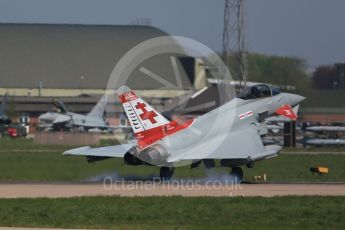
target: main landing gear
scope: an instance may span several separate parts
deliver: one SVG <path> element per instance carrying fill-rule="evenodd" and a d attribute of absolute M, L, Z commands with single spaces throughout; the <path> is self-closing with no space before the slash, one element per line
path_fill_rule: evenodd
<path fill-rule="evenodd" d="M 232 167 L 232 169 L 230 175 L 236 178 L 238 181 L 239 182 L 243 181 L 243 171 L 241 167 Z"/>
<path fill-rule="evenodd" d="M 175 168 L 171 167 L 161 167 L 160 170 L 160 178 L 162 181 L 166 181 L 170 180 L 174 172 Z"/>

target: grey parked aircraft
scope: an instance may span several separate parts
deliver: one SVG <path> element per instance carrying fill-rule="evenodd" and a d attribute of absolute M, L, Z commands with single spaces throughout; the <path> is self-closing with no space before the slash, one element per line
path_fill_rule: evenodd
<path fill-rule="evenodd" d="M 6 116 L 6 112 L 8 99 L 8 94 L 6 94 L 3 99 L 1 103 L 0 110 L 0 125 L 10 125 L 12 123 L 11 119 Z"/>
<path fill-rule="evenodd" d="M 45 126 L 50 128 L 56 131 L 62 130 L 68 130 L 74 128 L 82 128 L 86 130 L 98 128 L 98 129 L 107 130 L 110 128 L 105 120 L 103 116 L 105 110 L 106 102 L 106 98 L 107 97 L 103 96 L 91 111 L 91 112 L 85 115 L 75 113 L 68 111 L 64 104 L 58 101 L 56 106 L 59 108 L 60 113 L 54 112 L 50 112 L 43 114 L 39 117 L 40 122 Z"/>
<path fill-rule="evenodd" d="M 305 129 L 306 131 L 315 132 L 345 132 L 345 127 L 341 126 L 309 126 L 311 127 L 306 127 Z"/>
<path fill-rule="evenodd" d="M 290 119 L 296 119 L 297 117 L 292 108 L 298 105 L 305 98 L 296 94 L 282 93 L 264 84 L 259 84 L 246 89 L 237 97 L 215 109 L 190 121 L 182 122 L 174 120 L 169 121 L 127 87 L 123 86 L 118 89 L 118 93 L 137 141 L 133 143 L 97 148 L 84 147 L 65 151 L 64 155 L 80 155 L 87 156 L 89 162 L 117 157 L 124 158 L 124 162 L 129 165 L 153 165 L 160 166 L 160 178 L 165 179 L 170 179 L 176 167 L 180 165 L 189 165 L 193 168 L 198 167 L 202 162 L 208 169 L 216 166 L 215 160 L 219 160 L 220 166 L 232 168 L 232 174 L 242 180 L 243 172 L 240 166 L 245 165 L 250 168 L 254 166 L 254 162 L 276 156 L 282 148 L 278 145 L 264 145 L 260 136 L 267 134 L 265 119 L 277 115 L 282 115 Z"/>
<path fill-rule="evenodd" d="M 345 139 L 331 139 L 313 138 L 304 138 L 302 141 L 303 145 L 306 146 L 315 146 L 319 147 L 324 146 L 345 146 Z"/>

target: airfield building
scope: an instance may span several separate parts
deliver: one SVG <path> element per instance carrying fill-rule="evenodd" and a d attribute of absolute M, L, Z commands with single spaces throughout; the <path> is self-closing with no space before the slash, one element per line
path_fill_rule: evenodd
<path fill-rule="evenodd" d="M 25 113 L 34 118 L 40 114 L 49 111 L 52 106 L 52 100 L 57 97 L 66 103 L 71 111 L 83 113 L 88 112 L 105 91 L 110 76 L 117 62 L 131 49 L 140 43 L 152 38 L 169 35 L 156 27 L 124 25 L 119 26 L 105 25 L 77 25 L 55 24 L 22 24 L 0 23 L 0 96 L 8 92 L 11 98 L 9 108 L 11 114 L 17 114 Z M 142 63 L 134 70 L 126 81 L 126 85 L 136 90 L 140 96 L 151 97 L 159 96 L 167 99 L 183 94 L 192 87 L 197 88 L 203 88 L 206 83 L 204 75 L 199 73 L 203 70 L 201 61 L 191 57 L 172 54 L 159 54 Z M 176 68 L 183 84 L 177 84 L 175 74 Z M 176 60 L 176 65 L 172 67 L 172 57 Z M 158 75 L 161 79 L 156 81 Z M 171 84 L 163 84 L 168 81 Z M 145 66 L 144 70 L 139 68 Z"/>

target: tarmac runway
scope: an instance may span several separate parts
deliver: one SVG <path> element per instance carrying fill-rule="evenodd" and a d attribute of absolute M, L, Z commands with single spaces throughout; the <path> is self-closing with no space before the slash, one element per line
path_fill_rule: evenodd
<path fill-rule="evenodd" d="M 143 197 L 150 196 L 176 196 L 195 197 L 199 196 L 220 197 L 228 196 L 235 197 L 263 197 L 284 196 L 288 195 L 295 196 L 310 196 L 314 195 L 327 196 L 345 196 L 345 184 L 239 184 L 233 184 L 229 185 L 219 184 L 189 184 L 167 183 L 156 183 L 137 182 L 133 183 L 97 184 L 31 184 L 27 183 L 21 184 L 0 184 L 0 198 L 32 198 L 45 197 L 50 198 L 92 196 L 115 196 L 130 197 L 139 196 Z"/>

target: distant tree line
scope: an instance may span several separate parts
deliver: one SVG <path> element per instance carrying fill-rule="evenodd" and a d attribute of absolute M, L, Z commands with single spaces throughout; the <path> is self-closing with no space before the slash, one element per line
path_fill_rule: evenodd
<path fill-rule="evenodd" d="M 285 57 L 253 53 L 249 53 L 247 57 L 248 67 L 248 81 L 268 83 L 279 86 L 283 90 L 289 91 L 294 87 L 294 91 L 307 93 L 311 89 L 318 89 L 327 90 L 345 88 L 345 64 L 323 65 L 316 68 L 311 75 L 311 76 L 307 74 L 305 60 L 295 57 Z M 230 55 L 228 64 L 231 74 L 232 72 L 234 80 L 242 80 L 237 78 L 239 71 L 238 65 L 236 59 L 236 55 Z M 343 76 L 341 76 L 341 70 L 343 70 Z"/>
<path fill-rule="evenodd" d="M 286 57 L 274 56 L 252 53 L 248 54 L 248 81 L 270 83 L 278 86 L 284 90 L 290 90 L 292 85 L 297 91 L 307 91 L 310 87 L 310 80 L 306 71 L 306 67 L 305 62 L 303 59 L 292 57 Z M 229 66 L 233 73 L 238 73 L 238 68 L 236 68 L 236 60 L 234 56 L 230 56 L 229 60 Z"/>
<path fill-rule="evenodd" d="M 312 75 L 312 84 L 313 88 L 318 89 L 339 89 L 341 82 L 339 71 L 339 66 L 335 65 L 323 65 L 316 68 Z"/>

